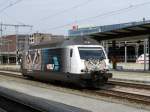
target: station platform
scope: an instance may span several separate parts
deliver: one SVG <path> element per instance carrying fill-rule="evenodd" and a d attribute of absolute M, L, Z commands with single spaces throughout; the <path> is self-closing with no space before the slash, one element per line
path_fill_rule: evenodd
<path fill-rule="evenodd" d="M 114 79 L 126 81 L 137 82 L 148 84 L 150 84 L 150 72 L 139 72 L 131 71 L 133 72 L 129 71 L 118 71 L 112 70 L 110 71 L 113 75 L 112 79 L 113 78 Z"/>
<path fill-rule="evenodd" d="M 0 112 L 90 112 L 90 111 L 83 109 L 67 105 L 57 102 L 33 96 L 25 94 L 25 93 L 10 89 L 6 88 L 0 86 Z"/>
<path fill-rule="evenodd" d="M 11 71 L 18 71 L 19 73 L 20 69 L 20 65 L 10 65 L 6 64 L 2 65 L 0 63 L 0 70 L 4 70 L 8 71 L 6 70 Z"/>
<path fill-rule="evenodd" d="M 118 63 L 117 64 L 117 70 L 121 70 L 132 71 L 136 71 L 134 72 L 138 71 L 142 71 L 147 72 L 145 71 L 144 70 L 144 64 L 142 63 L 143 64 L 139 63 L 131 62 L 123 63 L 125 62 L 120 62 Z M 148 62 L 145 66 L 145 70 L 148 70 L 149 67 Z M 110 63 L 110 67 L 112 70 L 112 63 Z"/>

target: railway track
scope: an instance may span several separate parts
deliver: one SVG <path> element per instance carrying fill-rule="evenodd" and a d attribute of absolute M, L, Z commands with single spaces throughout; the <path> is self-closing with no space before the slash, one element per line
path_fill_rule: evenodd
<path fill-rule="evenodd" d="M 113 85 L 118 85 L 126 87 L 133 87 L 139 89 L 145 89 L 150 90 L 150 83 L 146 82 L 148 83 L 137 81 L 130 81 L 126 80 L 114 79 L 110 79 L 108 83 L 106 84 Z"/>
<path fill-rule="evenodd" d="M 0 70 L 0 75 L 4 75 L 12 77 L 21 78 L 26 78 L 22 76 L 21 73 L 12 71 L 4 71 Z"/>
<path fill-rule="evenodd" d="M 123 99 L 131 102 L 143 104 L 150 105 L 150 84 L 146 84 L 139 82 L 140 83 L 136 82 L 126 81 L 120 80 L 122 81 L 118 80 L 110 79 L 112 80 L 109 80 L 107 84 L 103 87 L 101 87 L 101 90 L 97 91 L 94 92 L 98 95 L 100 95 L 108 97 L 114 97 L 118 99 Z"/>
<path fill-rule="evenodd" d="M 149 84 L 141 82 L 135 82 L 124 80 L 110 79 L 106 85 L 107 86 L 102 87 L 100 91 L 95 91 L 96 94 L 105 96 L 110 97 L 114 97 L 118 99 L 120 99 L 129 100 L 127 101 L 143 104 L 150 105 L 150 82 Z"/>
<path fill-rule="evenodd" d="M 94 94 L 107 97 L 111 97 L 116 98 L 122 100 L 126 100 L 133 103 L 138 103 L 143 104 L 150 105 L 150 96 L 149 95 L 145 95 L 132 92 L 124 91 L 116 90 L 108 89 L 104 89 L 104 88 L 98 91 L 95 91 Z"/>
<path fill-rule="evenodd" d="M 150 105 L 150 85 L 146 85 L 139 83 L 141 84 L 135 83 L 134 83 L 123 81 L 113 80 L 113 79 L 111 80 L 104 86 L 100 88 L 102 89 L 98 90 L 94 90 L 84 89 L 80 90 L 80 89 L 78 90 L 87 94 L 99 96 L 109 97 L 121 100 L 125 100 L 133 103 L 138 103 L 143 104 Z M 17 72 L 15 75 L 14 71 L 12 76 L 11 72 L 8 72 L 4 74 L 11 77 L 21 78 L 25 78 L 20 74 L 20 76 Z M 66 87 L 69 88 L 70 90 L 70 87 Z M 0 73 L 2 73 L 1 71 Z"/>

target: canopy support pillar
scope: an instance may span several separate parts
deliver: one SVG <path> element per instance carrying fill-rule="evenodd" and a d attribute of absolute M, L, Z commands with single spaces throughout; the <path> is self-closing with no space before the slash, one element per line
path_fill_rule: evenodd
<path fill-rule="evenodd" d="M 117 67 L 117 61 L 116 57 L 117 59 L 116 54 L 116 41 L 114 39 L 112 42 L 113 53 L 112 56 L 112 61 L 113 69 L 116 69 Z"/>
<path fill-rule="evenodd" d="M 149 42 L 148 47 L 149 59 L 149 66 L 148 70 L 150 71 L 150 35 L 148 38 L 148 44 Z"/>

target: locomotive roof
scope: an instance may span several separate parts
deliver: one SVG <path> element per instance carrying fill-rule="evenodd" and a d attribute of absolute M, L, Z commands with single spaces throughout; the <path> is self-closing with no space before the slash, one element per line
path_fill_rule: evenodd
<path fill-rule="evenodd" d="M 56 41 L 55 39 L 55 41 L 51 41 L 46 43 L 42 43 L 37 45 L 34 45 L 30 46 L 30 49 L 47 48 L 53 47 L 62 48 L 65 46 L 76 45 L 99 45 L 98 41 L 95 40 L 88 37 L 75 37 L 73 38 L 65 39 L 61 39 Z"/>

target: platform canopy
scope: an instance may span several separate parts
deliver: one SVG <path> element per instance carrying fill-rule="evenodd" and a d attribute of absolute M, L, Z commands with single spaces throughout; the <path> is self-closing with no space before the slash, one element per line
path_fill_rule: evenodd
<path fill-rule="evenodd" d="M 89 35 L 91 37 L 99 41 L 106 40 L 126 40 L 130 39 L 130 40 L 134 39 L 132 40 L 137 39 L 144 39 L 149 37 L 150 35 L 150 23 L 146 23 L 144 24 L 136 25 L 123 28 L 119 29 L 112 30 L 103 32 L 94 33 Z"/>

